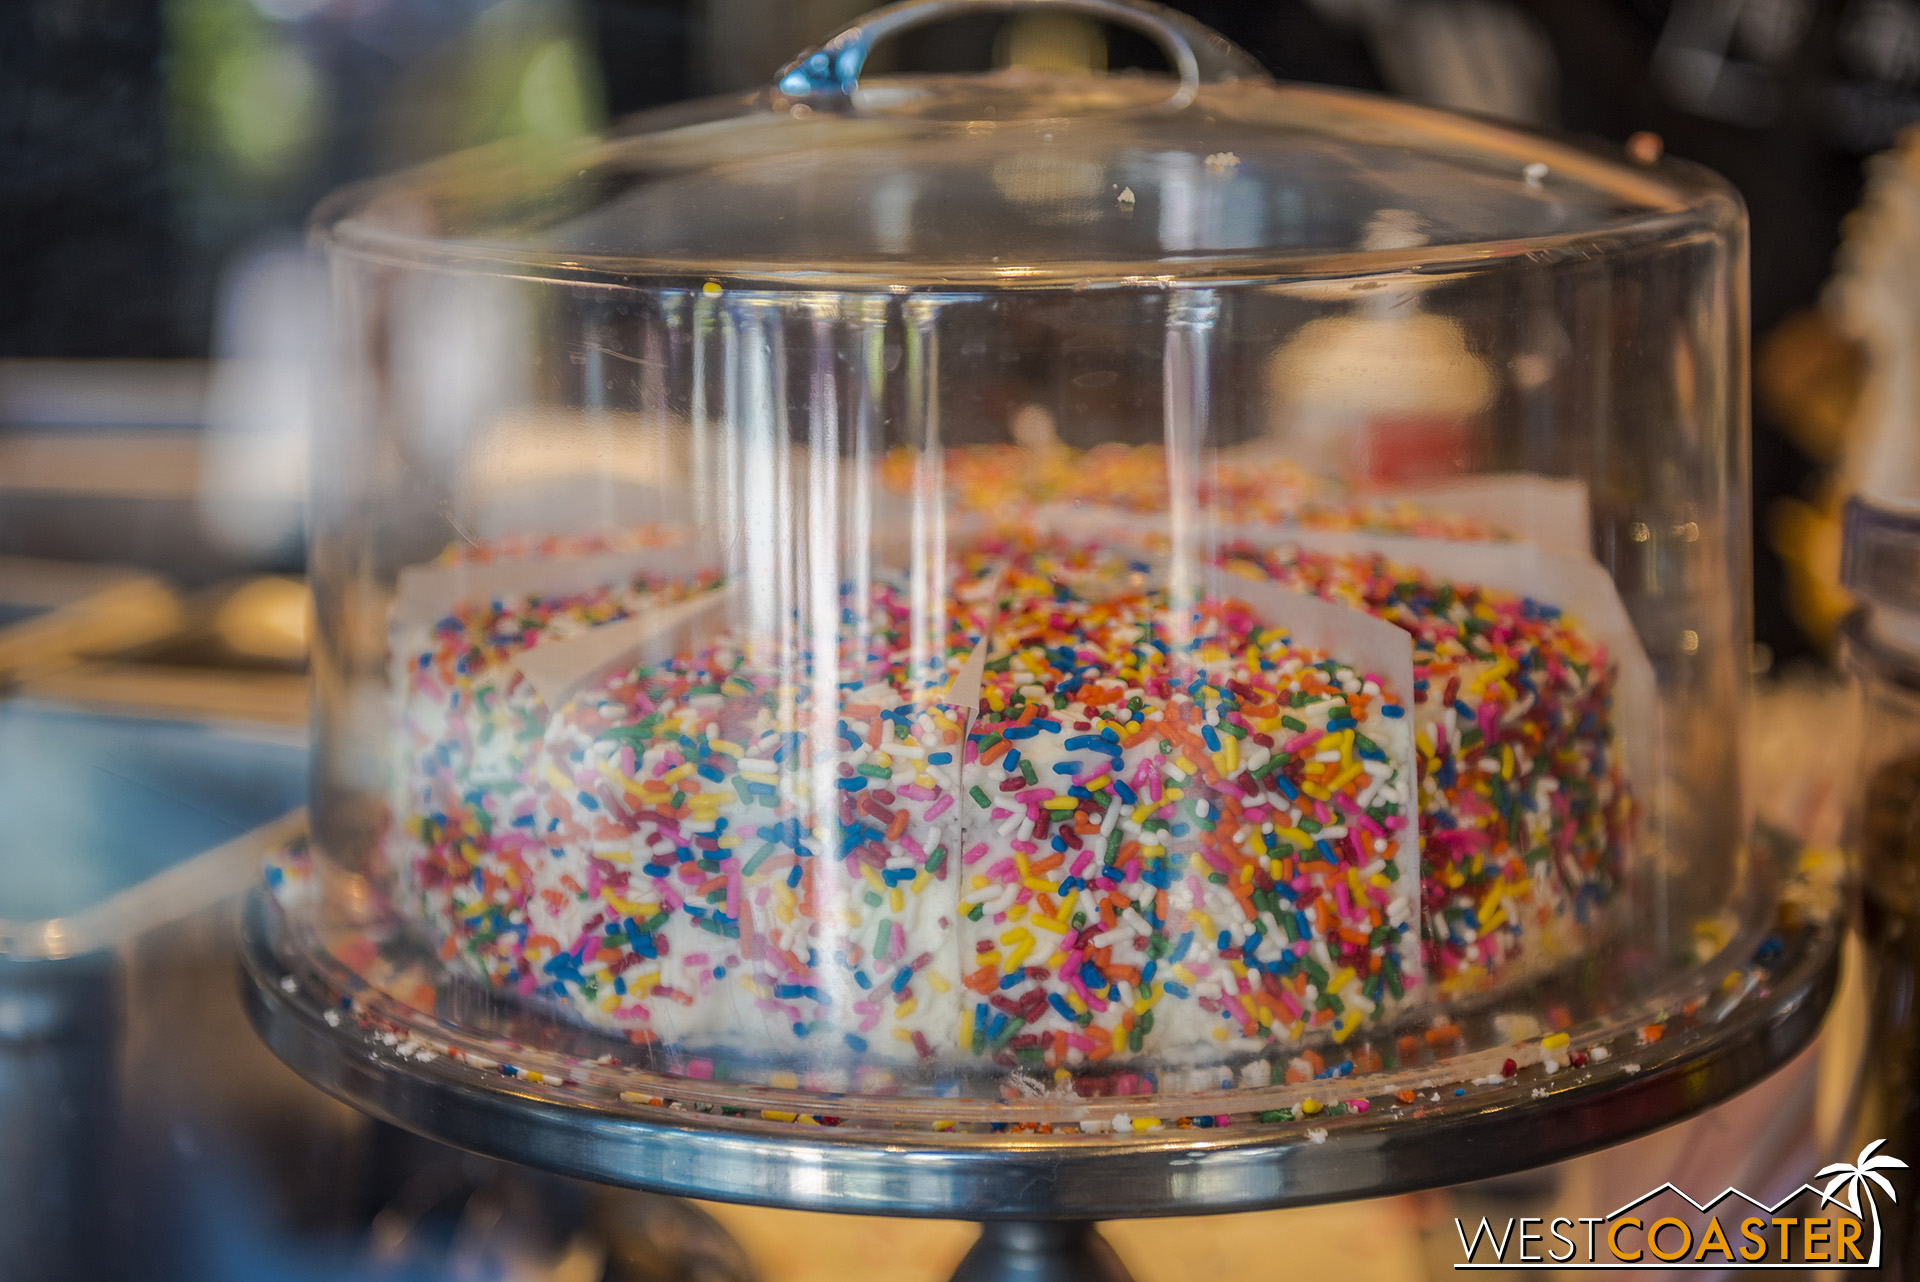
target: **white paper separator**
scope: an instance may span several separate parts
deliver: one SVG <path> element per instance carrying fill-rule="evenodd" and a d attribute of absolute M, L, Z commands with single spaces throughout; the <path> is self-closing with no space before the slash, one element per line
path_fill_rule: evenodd
<path fill-rule="evenodd" d="M 1402 953 L 1402 977 L 1408 991 L 1424 983 L 1424 960 L 1417 933 L 1422 921 L 1419 769 L 1414 734 L 1412 637 L 1405 630 L 1365 611 L 1258 579 L 1225 571 L 1210 577 L 1209 594 L 1239 599 L 1267 624 L 1285 629 L 1294 644 L 1319 652 L 1374 680 L 1404 710 L 1400 719 L 1383 718 L 1370 735 L 1393 762 L 1404 791 L 1405 822 L 1396 837 L 1394 896 L 1408 905 L 1413 945 Z M 1166 578 L 1166 555 L 1130 539 L 1109 539 L 1105 545 L 1150 566 L 1150 576 L 1162 583 Z"/>
<path fill-rule="evenodd" d="M 1356 507 L 1406 503 L 1426 512 L 1485 521 L 1494 530 L 1559 553 L 1589 556 L 1592 541 L 1589 491 L 1585 481 L 1523 472 L 1483 474 L 1353 492 L 1345 501 Z M 1138 513 L 1095 504 L 1050 503 L 1036 508 L 1036 519 L 1048 523 L 1057 533 L 1090 534 L 1112 529 L 1117 520 L 1141 528 L 1167 528 L 1163 513 Z M 1220 522 L 1224 526 L 1282 529 L 1306 528 L 1291 520 L 1253 523 Z M 1480 546 L 1483 539 L 1438 540 Z"/>
<path fill-rule="evenodd" d="M 1403 630 L 1376 616 L 1271 583 L 1235 576 L 1233 582 L 1220 584 L 1221 591 L 1245 601 L 1266 621 L 1285 628 L 1295 642 L 1320 651 L 1379 683 L 1397 701 L 1403 715 L 1396 719 L 1383 718 L 1374 733 L 1396 767 L 1405 792 L 1405 822 L 1395 840 L 1398 850 L 1394 895 L 1408 904 L 1413 937 L 1401 956 L 1403 980 L 1409 990 L 1424 982 L 1424 962 L 1418 934 L 1422 922 L 1419 766 L 1414 736 L 1412 637 Z"/>
<path fill-rule="evenodd" d="M 1589 491 L 1585 481 L 1523 472 L 1487 473 L 1356 492 L 1356 502 L 1408 503 L 1423 510 L 1482 520 L 1493 528 L 1561 554 L 1589 555 L 1592 543 Z"/>
<path fill-rule="evenodd" d="M 396 631 L 435 624 L 461 604 L 492 600 L 510 601 L 539 596 L 559 596 L 627 583 L 644 571 L 671 578 L 686 578 L 721 565 L 717 551 L 689 541 L 570 557 L 536 557 L 477 564 L 421 564 L 400 570 L 389 620 Z"/>
<path fill-rule="evenodd" d="M 718 639 L 726 632 L 731 607 L 739 598 L 739 584 L 732 581 L 691 598 L 649 608 L 627 618 L 595 625 L 576 635 L 527 649 L 512 661 L 550 710 L 559 708 L 579 690 L 621 668 L 668 661 Z M 945 689 L 941 701 L 972 711 L 978 708 L 998 596 L 997 583 L 987 593 L 989 607 L 988 624 L 976 646 Z"/>
<path fill-rule="evenodd" d="M 1629 777 L 1641 797 L 1651 797 L 1659 785 L 1662 716 L 1652 664 L 1610 574 L 1589 556 L 1558 552 L 1529 543 L 1466 543 L 1399 536 L 1258 526 L 1223 528 L 1221 538 L 1268 544 L 1291 544 L 1311 552 L 1332 555 L 1378 555 L 1396 565 L 1418 570 L 1437 580 L 1497 589 L 1558 608 L 1604 647 L 1615 671 L 1615 730 L 1621 741 Z"/>
<path fill-rule="evenodd" d="M 996 576 L 989 591 L 986 620 L 978 640 L 959 670 L 948 685 L 941 702 L 960 708 L 965 714 L 962 726 L 963 736 L 971 731 L 972 718 L 977 714 L 982 697 L 985 667 L 989 657 L 994 628 L 998 621 L 1000 588 L 1005 575 Z"/>
<path fill-rule="evenodd" d="M 1661 784 L 1662 716 L 1653 666 L 1609 572 L 1584 551 L 1566 551 L 1526 541 L 1464 541 L 1346 531 L 1326 531 L 1291 523 L 1213 525 L 1207 532 L 1214 546 L 1240 541 L 1265 549 L 1289 545 L 1325 555 L 1376 555 L 1439 580 L 1498 589 L 1558 608 L 1603 645 L 1615 671 L 1615 725 L 1630 779 L 1640 796 L 1653 801 Z M 1167 537 L 1165 518 L 1113 508 L 1054 505 L 1036 511 L 1036 522 L 1053 532 L 1108 546 L 1144 547 L 1149 536 Z M 1551 478 L 1533 478 L 1552 486 Z"/>
<path fill-rule="evenodd" d="M 671 604 L 649 608 L 625 619 L 598 625 L 572 637 L 532 647 L 512 661 L 550 710 L 557 710 L 583 688 L 622 668 L 665 662 L 700 645 L 723 630 L 728 608 L 738 595 L 731 583 Z"/>

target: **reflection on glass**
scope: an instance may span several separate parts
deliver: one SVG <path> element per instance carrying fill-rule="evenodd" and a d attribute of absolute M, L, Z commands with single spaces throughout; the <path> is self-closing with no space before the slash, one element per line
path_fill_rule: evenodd
<path fill-rule="evenodd" d="M 1505 134 L 1479 152 L 1429 119 L 1358 125 L 1351 104 L 1230 81 L 1204 122 L 1166 105 L 1166 85 L 1065 77 L 1072 101 L 991 76 L 954 92 L 998 97 L 993 115 L 899 85 L 839 119 L 760 111 L 570 152 L 510 198 L 463 169 L 397 182 L 334 211 L 334 274 L 348 352 L 315 505 L 322 761 L 315 816 L 323 879 L 368 888 L 376 985 L 424 984 L 466 1010 L 484 992 L 567 1053 L 725 1083 L 979 1097 L 1265 1089 L 1511 1053 L 1551 1059 L 1690 966 L 1705 985 L 1745 945 L 1748 866 L 1732 723 L 1741 709 L 1737 294 L 1740 223 L 1718 185 L 1557 152 L 1545 180 Z"/>

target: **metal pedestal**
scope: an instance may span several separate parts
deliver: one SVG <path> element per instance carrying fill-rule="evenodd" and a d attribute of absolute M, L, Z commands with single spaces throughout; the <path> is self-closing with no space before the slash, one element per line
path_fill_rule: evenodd
<path fill-rule="evenodd" d="M 1132 1282 L 1127 1270 L 1096 1228 L 1089 1223 L 1034 1221 L 990 1221 L 983 1225 L 981 1235 L 954 1273 L 953 1282 Z"/>
<path fill-rule="evenodd" d="M 1344 1081 L 1340 1092 L 1369 1099 L 1337 1115 L 1287 1116 L 1239 1091 L 1098 1101 L 996 1101 L 837 1096 L 704 1082 L 526 1049 L 519 1064 L 505 1061 L 502 1041 L 403 1006 L 336 962 L 264 891 L 250 901 L 241 939 L 247 1000 L 254 1025 L 277 1054 L 324 1091 L 394 1124 L 469 1150 L 591 1180 L 693 1197 L 799 1209 L 982 1221 L 984 1233 L 955 1276 L 967 1282 L 1125 1280 L 1126 1270 L 1091 1225 L 1100 1220 L 1249 1210 L 1379 1196 L 1488 1178 L 1620 1142 L 1692 1114 L 1757 1081 L 1804 1046 L 1816 1031 L 1837 985 L 1838 925 L 1824 917 L 1782 927 L 1738 966 L 1681 977 L 1647 1006 L 1665 1022 L 1655 1039 L 1642 1032 L 1637 1009 L 1625 1011 L 1578 1069 L 1531 1058 L 1503 1077 L 1496 1049 L 1492 1074 L 1474 1065 L 1416 1092 L 1390 1073 Z M 1197 1126 L 1177 1117 L 1137 1119 L 1146 1109 L 1232 1123 Z"/>

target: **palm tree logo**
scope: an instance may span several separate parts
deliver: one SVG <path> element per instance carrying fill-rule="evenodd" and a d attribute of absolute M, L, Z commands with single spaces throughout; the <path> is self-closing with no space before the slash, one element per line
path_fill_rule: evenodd
<path fill-rule="evenodd" d="M 1878 1267 L 1880 1260 L 1880 1226 L 1873 1186 L 1877 1186 L 1893 1202 L 1898 1202 L 1894 1188 L 1880 1171 L 1891 1169 L 1908 1169 L 1908 1164 L 1894 1157 L 1875 1153 L 1886 1141 L 1882 1138 L 1866 1146 L 1853 1164 L 1838 1163 L 1827 1166 L 1816 1173 L 1815 1179 L 1832 1176 L 1821 1196 L 1822 1203 L 1844 1206 L 1856 1219 L 1861 1217 L 1860 1199 L 1864 1193 L 1872 1227 L 1873 1245 L 1866 1267 Z"/>

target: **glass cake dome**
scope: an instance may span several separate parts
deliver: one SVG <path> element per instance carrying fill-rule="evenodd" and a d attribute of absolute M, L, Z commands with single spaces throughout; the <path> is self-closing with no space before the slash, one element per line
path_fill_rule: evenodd
<path fill-rule="evenodd" d="M 1769 894 L 1741 787 L 1748 634 L 1745 215 L 1712 174 L 1363 95 L 1270 81 L 1247 56 L 1167 9 L 1115 0 L 1047 3 L 1146 32 L 1164 48 L 1170 73 L 862 77 L 869 48 L 900 28 L 982 5 L 918 0 L 878 12 L 794 63 L 768 91 L 637 116 L 610 137 L 479 150 L 342 193 L 316 219 L 332 267 L 340 338 L 332 408 L 314 447 L 317 733 L 310 866 L 280 876 L 282 899 L 366 991 L 437 1022 L 469 1058 L 580 1066 L 700 1097 L 766 1088 L 892 1100 L 924 1111 L 1058 1110 L 1101 1095 L 1245 1097 L 1331 1076 L 1481 1074 L 1516 1054 L 1561 1061 L 1680 975 L 1706 992 L 1752 952 Z"/>

